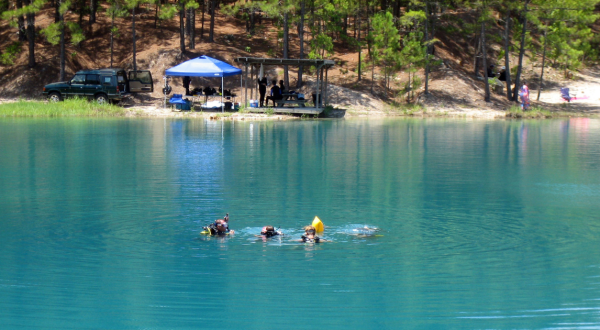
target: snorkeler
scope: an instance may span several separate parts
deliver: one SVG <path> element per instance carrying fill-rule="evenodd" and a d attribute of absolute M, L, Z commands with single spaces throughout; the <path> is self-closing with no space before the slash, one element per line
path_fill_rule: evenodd
<path fill-rule="evenodd" d="M 266 226 L 262 228 L 261 233 L 261 234 L 256 236 L 260 237 L 264 237 L 269 238 L 275 236 L 281 235 L 281 236 L 285 235 L 283 233 L 277 230 L 272 226 Z"/>
<path fill-rule="evenodd" d="M 310 225 L 305 227 L 304 226 L 305 234 L 301 236 L 300 242 L 307 243 L 316 243 L 324 242 L 328 241 L 317 236 L 316 235 L 316 230 L 314 226 Z"/>

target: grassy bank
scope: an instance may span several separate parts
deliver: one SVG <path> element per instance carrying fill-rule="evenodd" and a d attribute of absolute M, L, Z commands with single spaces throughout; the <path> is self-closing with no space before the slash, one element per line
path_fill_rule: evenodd
<path fill-rule="evenodd" d="M 514 105 L 509 108 L 507 112 L 506 117 L 513 118 L 534 119 L 549 118 L 558 118 L 579 117 L 583 117 L 596 118 L 599 117 L 595 114 L 587 114 L 579 112 L 555 111 L 550 111 L 537 106 L 533 106 L 530 110 L 523 111 L 518 105 Z"/>
<path fill-rule="evenodd" d="M 62 102 L 26 101 L 22 101 L 0 104 L 0 117 L 116 117 L 125 115 L 126 111 L 121 107 L 109 104 L 99 104 L 96 102 L 91 102 L 85 99 L 68 99 Z"/>

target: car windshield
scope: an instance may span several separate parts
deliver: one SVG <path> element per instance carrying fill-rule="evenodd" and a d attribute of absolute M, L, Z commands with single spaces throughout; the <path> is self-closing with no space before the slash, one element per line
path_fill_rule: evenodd
<path fill-rule="evenodd" d="M 77 74 L 71 79 L 71 83 L 74 84 L 81 84 L 85 83 L 85 75 L 81 74 Z"/>

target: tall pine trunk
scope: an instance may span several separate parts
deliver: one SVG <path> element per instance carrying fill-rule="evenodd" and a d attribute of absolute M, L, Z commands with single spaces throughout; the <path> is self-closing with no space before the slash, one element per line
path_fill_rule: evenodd
<path fill-rule="evenodd" d="M 114 17 L 115 15 L 113 10 L 111 17 L 111 23 L 110 42 L 110 68 L 114 67 L 113 66 L 113 62 L 114 46 Z"/>
<path fill-rule="evenodd" d="M 290 56 L 288 56 L 289 36 L 289 14 L 287 11 L 284 13 L 283 42 L 283 58 L 286 59 Z M 284 83 L 286 88 L 289 92 L 289 72 L 288 67 L 286 64 L 284 67 Z"/>
<path fill-rule="evenodd" d="M 196 17 L 195 19 L 196 9 L 194 8 L 190 8 L 189 11 L 189 48 L 191 49 L 195 49 L 195 23 Z"/>
<path fill-rule="evenodd" d="M 537 99 L 537 101 L 539 101 L 543 84 L 543 80 L 545 63 L 546 57 L 547 37 L 547 26 L 544 31 L 544 44 L 542 62 L 542 66 L 539 84 Z"/>
<path fill-rule="evenodd" d="M 91 28 L 92 24 L 96 22 L 96 16 L 98 0 L 90 0 L 90 14 L 89 19 L 90 29 L 91 31 Z"/>
<path fill-rule="evenodd" d="M 60 37 L 60 77 L 59 81 L 65 81 L 65 26 L 64 15 L 63 13 L 59 13 L 60 26 L 61 30 Z M 63 0 L 62 0 L 60 1 L 59 2 L 59 7 L 63 2 Z"/>
<path fill-rule="evenodd" d="M 185 53 L 185 29 L 184 20 L 185 12 L 183 0 L 179 0 L 180 9 L 179 13 L 180 33 L 180 49 L 181 53 Z"/>
<path fill-rule="evenodd" d="M 506 83 L 507 93 L 506 93 L 508 101 L 512 100 L 511 82 L 510 65 L 510 61 L 509 57 L 510 51 L 509 47 L 510 45 L 510 22 L 511 18 L 510 14 L 510 10 L 507 10 L 506 20 L 505 20 L 504 43 L 505 61 Z"/>
<path fill-rule="evenodd" d="M 26 30 L 25 25 L 25 20 L 23 16 L 19 15 L 17 18 L 18 33 L 18 37 L 19 41 L 23 41 L 27 40 Z M 16 8 L 19 9 L 23 8 L 23 0 L 16 0 Z"/>
<path fill-rule="evenodd" d="M 29 54 L 28 59 L 28 68 L 32 68 L 36 65 L 35 60 L 35 13 L 31 12 L 26 14 L 27 24 L 27 34 Z M 27 0 L 29 5 L 33 5 L 33 0 Z"/>
<path fill-rule="evenodd" d="M 485 28 L 485 19 L 482 14 L 481 20 L 482 18 L 481 27 L 481 34 L 482 56 L 482 61 L 484 72 L 485 94 L 485 102 L 489 102 L 491 101 L 489 81 L 488 79 L 487 60 L 487 48 L 485 36 L 486 33 Z"/>
<path fill-rule="evenodd" d="M 209 38 L 208 42 L 214 42 L 214 33 L 215 13 L 215 9 L 217 1 L 215 0 L 211 0 L 211 4 L 210 8 L 211 14 L 210 26 L 209 33 Z"/>
<path fill-rule="evenodd" d="M 426 56 L 425 79 L 425 87 L 424 94 L 427 95 L 429 94 L 429 81 L 430 65 L 429 61 L 430 47 L 428 43 L 430 39 L 429 36 L 429 22 L 430 18 L 429 9 L 429 2 L 425 0 L 425 18 L 426 16 L 425 25 L 425 41 L 427 46 L 426 47 Z"/>
<path fill-rule="evenodd" d="M 132 9 L 132 38 L 133 58 L 133 71 L 137 71 L 136 54 L 136 39 L 135 20 L 135 5 Z"/>
<path fill-rule="evenodd" d="M 529 1 L 530 0 L 526 0 L 524 8 L 521 14 L 523 27 L 522 26 L 521 42 L 519 54 L 519 60 L 516 77 L 515 82 L 515 87 L 513 95 L 513 100 L 518 102 L 518 92 L 520 88 L 520 78 L 522 70 L 522 65 L 525 49 L 525 41 L 527 21 L 527 9 Z"/>
<path fill-rule="evenodd" d="M 201 23 L 201 28 L 200 37 L 201 41 L 203 39 L 204 29 L 204 25 L 205 17 L 204 19 L 205 14 L 206 0 L 199 0 L 202 1 L 202 6 Z"/>
<path fill-rule="evenodd" d="M 300 20 L 298 26 L 298 34 L 300 46 L 299 52 L 300 50 L 299 58 L 303 60 L 304 52 L 304 30 L 305 8 L 305 1 L 303 0 L 301 2 Z M 298 74 L 297 87 L 298 89 L 302 87 L 303 66 L 301 65 L 298 69 Z"/>
<path fill-rule="evenodd" d="M 59 23 L 61 20 L 59 12 L 60 2 L 61 4 L 60 0 L 54 0 L 53 4 L 54 8 L 54 21 L 55 23 Z"/>
<path fill-rule="evenodd" d="M 359 11 L 357 15 L 357 19 L 358 21 L 356 27 L 355 25 L 355 30 L 358 29 L 357 36 L 358 59 L 358 67 L 357 69 L 358 77 L 357 81 L 360 82 L 362 77 L 362 57 L 361 34 L 361 21 L 360 4 L 361 4 L 360 0 L 358 0 L 358 5 Z"/>

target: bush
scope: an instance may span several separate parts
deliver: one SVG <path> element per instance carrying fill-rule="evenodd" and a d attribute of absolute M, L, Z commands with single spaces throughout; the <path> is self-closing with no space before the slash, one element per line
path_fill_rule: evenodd
<path fill-rule="evenodd" d="M 17 102 L 0 104 L 0 117 L 115 117 L 124 116 L 127 112 L 122 108 L 114 105 L 106 104 L 99 104 L 96 102 L 91 102 L 85 99 L 76 98 L 74 99 L 68 99 L 63 102 L 24 101 L 22 100 Z"/>
<path fill-rule="evenodd" d="M 13 65 L 17 55 L 18 54 L 22 51 L 21 44 L 21 42 L 16 41 L 18 42 L 14 42 L 8 46 L 4 52 L 0 54 L 0 63 L 3 65 Z"/>

